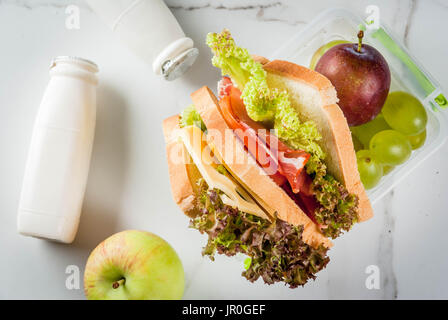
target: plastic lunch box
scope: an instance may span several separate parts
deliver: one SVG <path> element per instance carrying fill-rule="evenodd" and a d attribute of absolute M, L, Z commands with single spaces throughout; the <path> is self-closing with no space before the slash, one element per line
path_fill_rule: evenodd
<path fill-rule="evenodd" d="M 447 101 L 443 94 L 440 86 L 426 70 L 409 54 L 407 50 L 391 33 L 382 23 L 377 30 L 366 30 L 363 43 L 367 43 L 379 50 L 388 62 L 391 73 L 391 91 L 406 91 L 417 97 L 425 107 L 428 115 L 427 136 L 425 144 L 420 148 L 412 152 L 410 159 L 403 164 L 393 169 L 388 175 L 384 176 L 376 187 L 367 191 L 372 204 L 380 199 L 395 186 L 406 176 L 439 148 L 446 141 L 448 130 L 448 122 L 441 110 L 448 106 Z M 344 9 L 330 9 L 319 15 L 300 32 L 273 54 L 272 58 L 287 60 L 301 65 L 308 66 L 315 51 L 323 45 L 333 40 L 346 40 L 357 43 L 357 34 L 361 25 L 366 25 L 365 21 L 360 17 Z"/>

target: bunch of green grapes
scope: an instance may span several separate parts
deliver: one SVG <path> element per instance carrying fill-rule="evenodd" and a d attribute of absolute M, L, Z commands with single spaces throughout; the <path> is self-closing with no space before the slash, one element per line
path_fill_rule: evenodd
<path fill-rule="evenodd" d="M 417 98 L 405 92 L 397 91 L 389 94 L 381 113 L 373 120 L 363 125 L 351 128 L 353 140 L 357 154 L 358 168 L 361 179 L 366 189 L 374 188 L 379 182 L 382 176 L 387 174 L 394 169 L 394 167 L 407 161 L 411 155 L 412 150 L 418 149 L 424 144 L 426 137 L 427 114 L 423 106 Z"/>

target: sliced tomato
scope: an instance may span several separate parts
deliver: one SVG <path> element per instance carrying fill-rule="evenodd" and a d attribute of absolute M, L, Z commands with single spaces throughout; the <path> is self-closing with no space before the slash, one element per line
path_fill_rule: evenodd
<path fill-rule="evenodd" d="M 307 195 L 302 192 L 298 193 L 294 193 L 291 188 L 290 184 L 285 184 L 281 186 L 283 189 L 289 196 L 304 212 L 312 221 L 320 227 L 321 227 L 316 220 L 315 215 L 315 210 L 320 206 L 313 195 Z"/>
<path fill-rule="evenodd" d="M 238 120 L 235 116 L 232 109 L 231 104 L 230 97 L 228 96 L 223 96 L 219 101 L 220 110 L 223 117 L 225 121 L 230 128 L 234 130 L 238 129 L 242 129 L 242 128 L 239 121 Z"/>
<path fill-rule="evenodd" d="M 318 224 L 318 223 L 315 218 L 315 212 L 319 205 L 317 202 L 317 201 L 314 196 L 309 196 L 305 195 L 302 193 L 298 193 L 297 196 L 300 197 L 303 202 L 305 206 L 307 215 L 312 219 L 314 223 Z"/>
<path fill-rule="evenodd" d="M 247 113 L 246 107 L 241 97 L 241 91 L 237 88 L 233 86 L 228 87 L 227 91 L 230 98 L 230 105 L 234 115 L 238 120 L 244 123 L 256 131 L 261 130 L 267 130 L 264 126 L 255 121 L 251 119 Z"/>

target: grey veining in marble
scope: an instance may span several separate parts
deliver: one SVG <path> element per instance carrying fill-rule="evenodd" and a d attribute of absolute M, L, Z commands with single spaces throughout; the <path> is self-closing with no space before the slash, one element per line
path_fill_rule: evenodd
<path fill-rule="evenodd" d="M 299 289 L 291 290 L 281 285 L 266 286 L 259 281 L 252 285 L 241 277 L 242 261 L 219 256 L 214 263 L 200 256 L 205 237 L 188 228 L 188 221 L 180 212 L 171 199 L 160 123 L 165 117 L 179 112 L 181 108 L 190 102 L 189 93 L 205 84 L 214 89 L 220 73 L 210 65 L 210 52 L 203 42 L 207 32 L 229 28 L 240 43 L 254 53 L 268 56 L 321 12 L 330 7 L 344 7 L 364 16 L 366 6 L 372 4 L 379 6 L 384 21 L 443 86 L 448 89 L 448 76 L 446 72 L 447 42 L 442 40 L 441 32 L 448 29 L 448 3 L 442 0 L 317 0 L 313 1 L 225 0 L 170 0 L 166 1 L 186 33 L 194 40 L 201 57 L 187 75 L 172 83 L 163 82 L 152 74 L 151 68 L 126 49 L 81 0 L 0 0 L 0 36 L 2 40 L 2 58 L 0 64 L 0 145 L 6 156 L 0 160 L 0 257 L 15 256 L 11 261 L 0 263 L 0 298 L 84 298 L 82 291 L 65 289 L 65 266 L 73 264 L 83 270 L 86 258 L 95 245 L 112 233 L 126 229 L 139 228 L 155 232 L 169 241 L 182 259 L 186 275 L 185 298 L 322 299 L 348 298 L 354 299 L 448 298 L 448 236 L 445 231 L 447 223 L 448 191 L 448 145 L 443 147 L 374 207 L 375 217 L 369 221 L 354 227 L 352 231 L 335 241 L 335 246 L 330 250 L 331 262 L 316 280 Z M 74 245 L 66 246 L 49 243 L 17 235 L 15 227 L 16 209 L 32 125 L 43 90 L 48 80 L 48 63 L 54 56 L 63 54 L 80 55 L 99 63 L 98 120 L 92 162 L 79 233 Z M 81 30 L 68 30 L 64 28 L 65 8 L 73 3 L 81 8 Z M 381 270 L 381 285 L 379 290 L 367 290 L 365 267 L 376 264 Z"/>
<path fill-rule="evenodd" d="M 396 299 L 398 296 L 397 280 L 395 275 L 394 266 L 394 243 L 395 221 L 393 209 L 391 205 L 393 201 L 394 191 L 391 191 L 383 200 L 385 204 L 384 213 L 384 227 L 380 234 L 378 241 L 379 241 L 378 260 L 382 276 L 382 285 L 384 292 L 384 299 Z"/>

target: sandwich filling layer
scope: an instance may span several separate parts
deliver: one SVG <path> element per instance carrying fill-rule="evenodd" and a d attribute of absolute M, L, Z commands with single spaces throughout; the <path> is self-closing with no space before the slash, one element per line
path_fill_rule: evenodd
<path fill-rule="evenodd" d="M 195 189 L 197 193 L 195 205 L 197 214 L 190 220 L 190 226 L 208 235 L 208 240 L 202 254 L 209 256 L 212 261 L 216 253 L 231 256 L 238 254 L 246 254 L 245 271 L 241 274 L 253 283 L 261 277 L 265 283 L 272 284 L 276 282 L 283 282 L 293 288 L 303 285 L 310 279 L 315 279 L 315 274 L 324 268 L 329 261 L 327 250 L 322 244 L 316 248 L 305 243 L 302 238 L 303 226 L 295 226 L 269 215 L 270 210 L 261 207 L 237 181 L 213 153 L 212 148 L 208 146 L 204 134 L 201 130 L 201 123 L 196 116 L 191 114 L 191 108 L 180 120 L 180 128 L 179 137 L 197 169 L 202 174 L 195 182 Z"/>
<path fill-rule="evenodd" d="M 266 168 L 266 161 L 273 161 L 277 166 L 277 172 L 266 172 L 321 229 L 323 234 L 332 238 L 336 238 L 344 231 L 348 231 L 357 220 L 358 200 L 357 196 L 348 192 L 344 185 L 328 173 L 325 161 L 326 156 L 320 145 L 322 137 L 313 121 L 301 121 L 298 111 L 291 104 L 289 96 L 287 91 L 269 87 L 267 80 L 267 74 L 263 67 L 250 56 L 246 49 L 237 47 L 229 32 L 225 30 L 219 34 L 208 34 L 207 43 L 215 54 L 211 62 L 216 66 L 221 69 L 224 76 L 219 85 L 220 106 L 221 112 L 229 127 L 235 131 L 243 129 L 245 134 L 242 140 L 248 152 L 255 158 L 261 167 Z M 295 160 L 295 170 L 282 171 L 281 146 L 288 149 L 288 154 L 292 155 L 287 161 Z M 278 138 L 278 147 L 273 153 L 269 141 Z M 265 156 L 260 157 L 259 149 L 265 149 L 269 149 Z M 249 147 L 251 140 L 256 140 L 257 149 Z M 267 130 L 273 134 L 260 134 L 260 130 Z"/>

